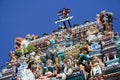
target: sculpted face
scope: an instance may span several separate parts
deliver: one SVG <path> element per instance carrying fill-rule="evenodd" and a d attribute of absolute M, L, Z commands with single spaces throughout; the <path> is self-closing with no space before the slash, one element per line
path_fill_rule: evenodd
<path fill-rule="evenodd" d="M 97 55 L 95 53 L 93 56 L 93 59 L 98 59 Z"/>
<path fill-rule="evenodd" d="M 47 62 L 47 66 L 52 66 L 53 65 L 53 61 L 52 60 L 48 60 Z"/>
<path fill-rule="evenodd" d="M 39 71 L 37 71 L 36 74 L 39 78 L 41 76 L 41 72 Z"/>

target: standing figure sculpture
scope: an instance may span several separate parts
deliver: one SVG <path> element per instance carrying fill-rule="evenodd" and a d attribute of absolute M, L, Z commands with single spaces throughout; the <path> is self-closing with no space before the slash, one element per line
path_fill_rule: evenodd
<path fill-rule="evenodd" d="M 66 8 L 64 8 L 58 12 L 57 15 L 61 17 L 59 18 L 67 18 L 70 12 L 70 9 Z"/>
<path fill-rule="evenodd" d="M 63 8 L 63 9 L 58 12 L 57 11 L 57 16 L 59 16 L 59 19 L 55 21 L 56 24 L 62 22 L 63 22 L 65 30 L 66 29 L 67 29 L 66 23 L 64 22 L 68 21 L 68 23 L 71 29 L 71 26 L 72 28 L 70 21 L 71 18 L 72 20 L 73 16 L 70 16 L 69 18 L 70 9 L 66 8 Z"/>

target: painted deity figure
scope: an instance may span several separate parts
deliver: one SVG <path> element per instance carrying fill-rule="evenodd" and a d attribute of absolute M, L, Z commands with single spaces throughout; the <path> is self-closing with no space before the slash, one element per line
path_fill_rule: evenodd
<path fill-rule="evenodd" d="M 20 49 L 22 41 L 25 40 L 21 37 L 17 37 L 15 40 L 15 49 L 18 50 Z"/>
<path fill-rule="evenodd" d="M 57 57 L 59 57 L 63 62 L 65 54 L 64 50 L 65 48 L 64 44 L 58 44 L 55 46 L 56 52 Z"/>
<path fill-rule="evenodd" d="M 91 74 L 91 76 L 95 76 L 103 74 L 102 73 L 102 69 L 104 66 L 104 65 L 100 59 L 94 54 L 91 65 L 92 65 Z"/>
<path fill-rule="evenodd" d="M 53 61 L 49 59 L 48 59 L 46 63 L 46 67 L 43 68 L 43 74 L 48 77 L 53 77 L 57 75 L 57 71 L 54 65 L 53 66 Z"/>
<path fill-rule="evenodd" d="M 56 14 L 59 16 L 61 17 L 59 18 L 67 18 L 70 12 L 70 9 L 66 8 L 64 8 Z"/>
<path fill-rule="evenodd" d="M 11 59 L 9 65 L 15 65 L 13 64 L 17 63 L 17 57 L 15 56 L 15 52 L 14 51 L 10 51 L 10 57 Z"/>
<path fill-rule="evenodd" d="M 92 49 L 91 51 L 89 44 L 88 45 L 87 41 L 85 41 L 84 39 L 80 41 L 80 59 L 83 64 L 85 64 L 85 61 L 89 61 L 87 62 L 91 61 L 89 60 L 90 56 L 89 57 L 89 52 L 93 51 Z"/>
<path fill-rule="evenodd" d="M 87 32 L 85 33 L 88 35 L 94 34 L 98 33 L 98 29 L 94 26 L 91 26 Z"/>
<path fill-rule="evenodd" d="M 57 74 L 56 78 L 59 79 L 65 80 L 66 78 L 66 76 L 64 72 L 64 63 L 57 58 L 56 59 L 55 64 L 57 71 L 58 74 Z"/>
<path fill-rule="evenodd" d="M 90 52 L 89 53 L 90 57 L 91 56 L 95 54 L 100 54 L 101 52 L 101 46 L 98 41 L 93 41 L 91 45 L 90 46 L 91 51 L 92 50 L 96 50 L 98 51 Z"/>
<path fill-rule="evenodd" d="M 36 74 L 36 80 L 49 80 L 51 79 L 46 76 L 43 76 L 41 71 L 37 71 Z"/>
<path fill-rule="evenodd" d="M 89 57 L 88 53 L 89 53 L 87 49 L 88 48 L 81 48 L 80 51 L 80 60 L 84 65 L 86 60 L 87 61 L 89 62 Z"/>
<path fill-rule="evenodd" d="M 71 62 L 73 62 L 69 59 L 65 60 L 64 63 L 65 65 L 64 72 L 67 76 L 71 75 L 73 71 Z"/>
<path fill-rule="evenodd" d="M 64 68 L 63 72 L 57 75 L 56 77 L 59 79 L 66 80 L 67 76 L 70 76 L 71 75 L 73 71 L 72 66 L 70 62 L 72 61 L 68 59 L 64 59 Z"/>
<path fill-rule="evenodd" d="M 87 80 L 87 72 L 85 71 L 85 67 L 81 64 L 79 66 L 81 72 L 82 70 L 85 78 L 85 80 Z"/>
<path fill-rule="evenodd" d="M 104 9 L 100 14 L 96 15 L 98 16 L 97 21 L 101 21 L 99 22 L 104 26 L 104 30 L 111 30 L 112 32 L 113 28 L 112 26 L 113 18 L 113 13 L 109 12 L 106 12 Z"/>
<path fill-rule="evenodd" d="M 19 78 L 16 80 L 20 80 L 19 79 L 22 80 L 35 80 L 35 77 L 32 71 L 26 67 L 28 66 L 27 63 L 23 63 L 18 67 L 17 78 Z"/>

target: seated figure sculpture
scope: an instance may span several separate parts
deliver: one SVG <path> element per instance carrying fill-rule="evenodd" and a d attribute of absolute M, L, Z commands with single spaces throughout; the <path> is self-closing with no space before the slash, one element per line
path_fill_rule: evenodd
<path fill-rule="evenodd" d="M 95 50 L 91 49 L 88 43 L 86 42 L 88 41 L 82 40 L 80 42 L 80 59 L 83 64 L 85 64 L 85 60 L 86 61 L 90 62 L 90 57 L 89 52 L 96 52 L 98 50 Z"/>

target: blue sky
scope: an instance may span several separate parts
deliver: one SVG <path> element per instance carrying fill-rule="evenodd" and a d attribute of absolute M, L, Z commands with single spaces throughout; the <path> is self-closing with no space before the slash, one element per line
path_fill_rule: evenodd
<path fill-rule="evenodd" d="M 100 11 L 104 10 L 108 11 L 113 12 L 115 17 L 118 18 L 118 19 L 114 21 L 114 27 L 115 31 L 120 32 L 120 5 L 120 0 L 0 0 L 0 40 L 0 66 L 5 66 L 5 63 L 10 60 L 8 54 L 10 50 L 14 50 L 14 39 L 17 37 L 25 37 L 25 35 L 29 33 L 32 34 L 37 34 L 41 36 L 42 36 L 43 33 L 50 33 L 57 28 L 58 25 L 54 24 L 54 19 L 55 21 L 58 17 L 56 14 L 57 12 L 63 8 L 70 8 L 71 10 L 70 16 L 71 15 L 75 17 L 71 20 L 72 25 L 77 23 L 78 24 L 83 24 L 83 23 L 85 20 L 94 21 L 95 17 L 96 19 L 96 13 L 97 15 Z M 62 25 L 61 23 L 60 25 Z"/>

